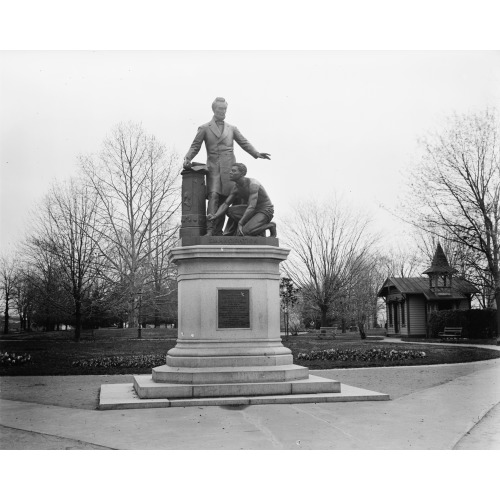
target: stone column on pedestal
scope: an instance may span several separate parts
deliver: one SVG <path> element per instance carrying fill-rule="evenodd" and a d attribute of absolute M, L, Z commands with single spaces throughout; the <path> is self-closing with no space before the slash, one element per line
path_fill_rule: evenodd
<path fill-rule="evenodd" d="M 180 233 L 180 238 L 193 237 L 198 237 L 206 234 L 206 188 L 205 175 L 207 171 L 205 168 L 189 169 L 182 171 L 182 213 Z"/>

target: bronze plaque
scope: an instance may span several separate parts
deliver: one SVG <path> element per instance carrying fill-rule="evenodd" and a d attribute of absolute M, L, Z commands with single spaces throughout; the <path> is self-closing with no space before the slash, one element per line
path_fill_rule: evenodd
<path fill-rule="evenodd" d="M 250 291 L 249 289 L 218 289 L 218 328 L 227 329 L 250 328 L 250 303 L 249 299 Z"/>

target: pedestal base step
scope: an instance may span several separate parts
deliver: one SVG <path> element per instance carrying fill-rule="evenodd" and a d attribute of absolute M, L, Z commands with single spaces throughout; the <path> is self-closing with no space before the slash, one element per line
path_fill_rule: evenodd
<path fill-rule="evenodd" d="M 343 402 L 384 401 L 390 400 L 389 395 L 341 384 L 341 392 L 335 393 L 311 394 L 294 394 L 244 397 L 244 396 L 231 397 L 179 399 L 140 399 L 134 389 L 133 384 L 109 384 L 101 386 L 99 405 L 99 410 L 113 410 L 159 408 L 198 406 L 238 406 L 270 404 L 328 403 Z"/>
<path fill-rule="evenodd" d="M 247 396 L 277 395 L 323 393 L 335 393 L 340 392 L 340 382 L 315 376 L 311 376 L 301 380 L 241 383 L 206 383 L 190 384 L 168 383 L 158 383 L 149 375 L 134 376 L 134 388 L 138 396 L 142 399 L 179 398 L 193 398 Z"/>
<path fill-rule="evenodd" d="M 216 356 L 212 354 L 202 353 L 208 355 L 200 355 L 190 357 L 186 356 L 172 356 L 172 348 L 166 358 L 168 367 L 192 368 L 191 367 L 201 368 L 230 367 L 247 367 L 270 366 L 281 366 L 293 364 L 293 358 L 292 354 L 277 354 L 273 353 L 270 355 L 242 355 L 238 353 L 231 355 Z"/>
<path fill-rule="evenodd" d="M 190 384 L 218 384 L 276 382 L 283 382 L 301 379 L 307 379 L 308 375 L 308 368 L 297 365 L 290 364 L 286 365 L 270 366 L 203 367 L 195 368 L 175 367 L 164 365 L 153 368 L 152 373 L 152 378 L 154 382 L 159 383 Z"/>

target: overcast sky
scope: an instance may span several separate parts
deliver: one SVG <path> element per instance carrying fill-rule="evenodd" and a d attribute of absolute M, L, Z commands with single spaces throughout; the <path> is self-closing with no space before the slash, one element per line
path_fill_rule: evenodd
<path fill-rule="evenodd" d="M 406 228 L 379 206 L 395 198 L 415 157 L 418 136 L 440 127 L 449 113 L 483 110 L 486 106 L 500 107 L 500 52 L 487 51 L 451 52 L 360 52 L 354 51 L 304 52 L 204 52 L 200 51 L 100 52 L 53 51 L 49 52 L 0 52 L 0 158 L 1 162 L 0 251 L 8 249 L 24 235 L 29 211 L 43 196 L 54 179 L 67 179 L 77 171 L 77 155 L 98 152 L 105 137 L 116 124 L 123 121 L 141 122 L 145 130 L 184 156 L 193 140 L 197 127 L 212 118 L 211 104 L 215 97 L 222 95 L 229 103 L 226 121 L 237 126 L 259 151 L 271 153 L 272 161 L 255 160 L 235 145 L 236 159 L 248 165 L 249 175 L 263 182 L 275 205 L 277 219 L 286 216 L 295 200 L 309 198 L 329 198 L 335 191 L 371 214 L 375 229 L 382 231 L 391 243 L 402 241 Z M 206 162 L 206 154 L 203 148 L 194 161 Z"/>

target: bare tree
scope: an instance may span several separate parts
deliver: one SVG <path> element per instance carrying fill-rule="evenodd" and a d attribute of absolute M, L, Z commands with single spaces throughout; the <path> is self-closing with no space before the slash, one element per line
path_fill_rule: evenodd
<path fill-rule="evenodd" d="M 350 316 L 358 328 L 361 339 L 366 339 L 366 330 L 369 326 L 371 320 L 376 321 L 378 309 L 377 295 L 379 286 L 379 277 L 375 263 L 375 258 L 371 256 L 367 256 L 363 267 L 353 281 L 349 290 L 347 303 L 350 311 Z"/>
<path fill-rule="evenodd" d="M 330 309 L 335 300 L 345 295 L 361 271 L 374 239 L 368 232 L 369 219 L 354 212 L 343 203 L 335 199 L 328 203 L 311 202 L 298 204 L 291 218 L 286 221 L 283 234 L 285 244 L 292 249 L 289 259 L 284 265 L 285 272 L 301 289 L 305 300 L 315 305 L 321 314 L 321 326 L 325 326 Z"/>
<path fill-rule="evenodd" d="M 178 225 L 169 220 L 165 223 L 163 227 L 158 227 L 155 234 L 150 234 L 149 251 L 149 271 L 147 275 L 147 292 L 145 304 L 150 310 L 149 315 L 153 317 L 153 321 L 155 328 L 159 327 L 162 315 L 162 311 L 168 311 L 168 302 L 171 302 L 171 297 L 176 294 L 177 288 L 177 276 L 176 267 L 169 262 L 168 255 L 168 250 L 174 245 L 177 234 Z"/>
<path fill-rule="evenodd" d="M 104 276 L 112 281 L 121 283 L 127 306 L 128 321 L 131 326 L 137 326 L 138 310 L 138 296 L 145 288 L 156 249 L 171 246 L 176 228 L 175 219 L 180 202 L 178 194 L 178 175 L 180 168 L 177 156 L 169 151 L 152 136 L 147 135 L 139 125 L 129 123 L 117 126 L 105 143 L 99 156 L 82 157 L 80 161 L 88 184 L 95 192 L 98 198 L 98 215 L 95 227 L 98 237 L 96 241 L 107 268 Z M 171 228 L 164 233 L 166 227 Z"/>
<path fill-rule="evenodd" d="M 287 277 L 282 277 L 280 280 L 280 302 L 281 308 L 283 312 L 283 319 L 285 331 L 285 336 L 288 337 L 289 333 L 290 318 L 290 314 L 295 306 L 299 299 L 299 295 L 300 290 L 296 287 L 291 279 Z"/>
<path fill-rule="evenodd" d="M 60 283 L 72 301 L 72 313 L 74 317 L 75 333 L 75 340 L 79 341 L 81 333 L 84 303 L 87 298 L 99 271 L 99 261 L 100 257 L 98 251 L 99 233 L 96 223 L 96 215 L 97 199 L 95 193 L 86 186 L 79 184 L 74 179 L 65 184 L 54 184 L 38 210 L 28 243 L 31 248 L 31 255 L 40 251 L 45 252 L 53 256 L 61 275 Z"/>
<path fill-rule="evenodd" d="M 391 249 L 384 249 L 384 251 L 379 253 L 376 263 L 380 274 L 384 276 L 381 285 L 386 278 L 391 276 L 398 277 L 411 277 L 419 274 L 422 269 L 422 253 L 417 250 L 411 250 L 402 248 L 399 246 Z"/>
<path fill-rule="evenodd" d="M 6 256 L 2 256 L 0 259 L 0 297 L 4 303 L 4 333 L 9 334 L 9 326 L 11 303 L 14 299 L 17 274 L 16 265 L 13 258 Z"/>
<path fill-rule="evenodd" d="M 31 273 L 25 275 L 29 280 L 32 297 L 32 315 L 33 323 L 38 327 L 42 327 L 46 331 L 57 330 L 62 323 L 71 324 L 71 298 L 64 284 L 65 279 L 59 265 L 59 261 L 52 248 L 44 239 L 40 238 L 33 228 L 33 233 L 24 244 L 23 252 Z"/>
<path fill-rule="evenodd" d="M 500 125 L 497 112 L 490 110 L 484 112 L 467 115 L 456 115 L 450 118 L 448 127 L 441 132 L 425 137 L 422 142 L 424 152 L 418 169 L 414 172 L 411 188 L 414 195 L 412 209 L 414 223 L 425 230 L 439 235 L 441 231 L 445 231 L 450 240 L 465 246 L 483 257 L 493 284 L 497 309 L 497 335 L 500 335 L 500 270 L 499 266 L 500 252 L 499 226 L 500 218 L 500 146 L 499 137 Z"/>
<path fill-rule="evenodd" d="M 34 301 L 35 295 L 33 285 L 33 275 L 34 273 L 29 264 L 25 262 L 20 262 L 17 269 L 14 296 L 14 302 L 19 318 L 21 331 L 31 331 L 31 326 L 32 322 Z"/>

